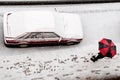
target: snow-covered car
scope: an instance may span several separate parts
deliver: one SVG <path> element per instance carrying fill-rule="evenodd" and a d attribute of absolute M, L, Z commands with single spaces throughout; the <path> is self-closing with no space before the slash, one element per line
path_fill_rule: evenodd
<path fill-rule="evenodd" d="M 64 38 L 60 36 L 53 32 L 26 32 L 26 33 L 21 35 L 17 37 L 11 38 L 13 37 L 7 37 L 6 39 L 6 43 L 9 45 L 16 45 L 20 47 L 34 46 L 37 45 L 51 45 L 64 44 L 68 44 L 69 45 L 73 44 L 77 44 L 82 40 L 80 39 L 68 38 Z"/>
<path fill-rule="evenodd" d="M 51 11 L 20 11 L 18 12 L 8 12 L 4 14 L 4 22 L 3 20 L 4 28 L 4 42 L 6 46 L 14 46 L 25 47 L 33 45 L 49 45 L 70 44 L 75 44 L 80 43 L 83 37 L 82 28 L 81 24 L 80 17 L 78 14 L 72 13 L 66 13 Z"/>

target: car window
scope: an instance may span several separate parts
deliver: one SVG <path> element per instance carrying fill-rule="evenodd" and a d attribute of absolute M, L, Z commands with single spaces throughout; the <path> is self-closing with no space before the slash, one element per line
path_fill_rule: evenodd
<path fill-rule="evenodd" d="M 33 39 L 42 38 L 42 33 L 38 32 L 34 32 L 29 35 L 27 36 L 26 37 L 25 39 L 29 39 L 28 38 Z"/>
<path fill-rule="evenodd" d="M 46 32 L 47 33 L 43 33 L 44 38 L 59 38 L 59 36 L 58 35 L 54 33 Z"/>
<path fill-rule="evenodd" d="M 27 35 L 23 35 L 18 38 L 18 39 L 22 39 Z"/>
<path fill-rule="evenodd" d="M 28 34 L 29 36 L 29 33 L 25 33 L 16 37 L 18 38 L 16 39 L 24 39 Z"/>

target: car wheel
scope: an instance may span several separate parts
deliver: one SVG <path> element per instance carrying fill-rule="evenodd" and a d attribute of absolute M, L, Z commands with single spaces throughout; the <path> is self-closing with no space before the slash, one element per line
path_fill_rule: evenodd
<path fill-rule="evenodd" d="M 29 46 L 26 44 L 20 44 L 19 47 L 24 48 Z"/>
<path fill-rule="evenodd" d="M 11 47 L 11 45 L 5 44 L 6 47 Z"/>
<path fill-rule="evenodd" d="M 80 43 L 78 42 L 68 42 L 67 45 L 74 45 Z"/>
<path fill-rule="evenodd" d="M 74 42 L 74 44 L 79 44 L 81 42 Z"/>
<path fill-rule="evenodd" d="M 68 42 L 67 45 L 73 45 L 75 43 L 73 42 Z"/>

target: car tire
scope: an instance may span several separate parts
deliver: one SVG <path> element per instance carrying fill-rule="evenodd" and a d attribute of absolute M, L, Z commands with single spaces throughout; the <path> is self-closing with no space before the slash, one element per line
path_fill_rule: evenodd
<path fill-rule="evenodd" d="M 73 45 L 75 43 L 73 42 L 68 42 L 67 45 Z"/>
<path fill-rule="evenodd" d="M 79 44 L 81 42 L 74 42 L 74 44 Z"/>
<path fill-rule="evenodd" d="M 80 43 L 78 42 L 68 42 L 67 45 L 74 45 Z"/>
<path fill-rule="evenodd" d="M 26 44 L 20 44 L 19 47 L 21 48 L 25 48 L 29 46 Z"/>
<path fill-rule="evenodd" d="M 6 47 L 11 47 L 11 45 L 5 44 Z"/>

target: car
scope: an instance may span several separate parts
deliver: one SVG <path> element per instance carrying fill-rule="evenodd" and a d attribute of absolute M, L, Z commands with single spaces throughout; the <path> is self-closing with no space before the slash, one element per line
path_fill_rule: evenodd
<path fill-rule="evenodd" d="M 64 38 L 53 32 L 27 32 L 19 36 L 14 38 L 10 37 L 7 37 L 6 40 L 5 44 L 6 42 L 8 46 L 13 45 L 21 47 L 35 46 L 38 45 L 54 45 L 65 44 L 69 45 L 76 44 L 80 43 L 81 39 L 68 38 Z"/>
<path fill-rule="evenodd" d="M 52 11 L 23 11 L 19 12 L 20 11 L 16 12 L 8 12 L 4 14 L 3 28 L 4 30 L 4 42 L 7 47 L 17 46 L 20 47 L 36 46 L 39 45 L 58 45 L 65 44 L 69 45 L 76 44 L 80 43 L 83 37 L 82 28 L 80 18 L 78 14 L 58 12 Z"/>

